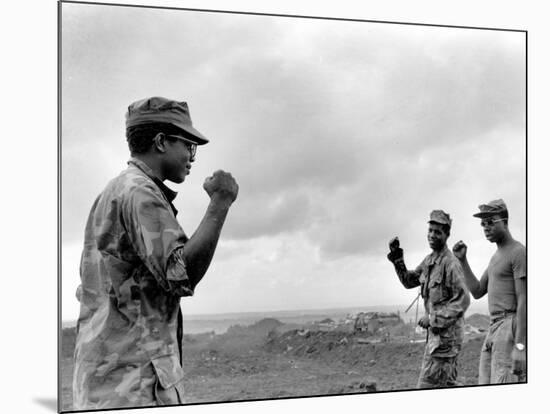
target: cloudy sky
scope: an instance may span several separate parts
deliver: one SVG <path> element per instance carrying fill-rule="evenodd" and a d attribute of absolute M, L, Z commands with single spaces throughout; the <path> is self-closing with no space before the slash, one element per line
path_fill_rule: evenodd
<path fill-rule="evenodd" d="M 129 157 L 124 135 L 124 111 L 131 102 L 149 96 L 163 96 L 188 102 L 195 127 L 211 140 L 199 149 L 192 173 L 183 184 L 166 183 L 179 193 L 175 203 L 183 229 L 191 236 L 209 203 L 201 182 L 218 168 L 231 172 L 240 184 L 239 196 L 228 216 L 212 266 L 192 297 L 181 301 L 187 314 L 401 304 L 408 305 L 418 292 L 402 288 L 385 256 L 389 238 L 399 235 L 409 267 L 416 266 L 429 251 L 426 239 L 427 219 L 431 209 L 445 209 L 454 219 L 449 245 L 462 238 L 469 246 L 470 263 L 480 276 L 496 246 L 485 241 L 478 221 L 472 217 L 479 203 L 502 197 L 510 207 L 512 235 L 525 243 L 525 36 L 524 33 L 420 26 L 72 4 L 62 4 L 62 319 L 69 320 L 79 316 L 74 292 L 79 283 L 78 267 L 85 223 L 91 204 L 109 180 L 124 168 Z"/>

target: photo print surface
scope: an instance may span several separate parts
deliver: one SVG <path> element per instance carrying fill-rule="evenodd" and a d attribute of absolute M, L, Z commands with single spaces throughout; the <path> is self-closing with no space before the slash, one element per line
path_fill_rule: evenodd
<path fill-rule="evenodd" d="M 62 2 L 60 16 L 60 84 L 61 274 L 60 409 L 70 411 L 382 392 L 525 381 L 520 361 L 527 351 L 522 309 L 524 303 L 526 224 L 526 33 L 521 31 L 438 26 Z M 480 370 L 480 359 L 491 362 L 490 344 L 506 353 L 499 372 Z"/>

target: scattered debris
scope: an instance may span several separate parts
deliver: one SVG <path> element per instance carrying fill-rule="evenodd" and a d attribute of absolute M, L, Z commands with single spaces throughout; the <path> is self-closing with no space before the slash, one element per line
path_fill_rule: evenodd
<path fill-rule="evenodd" d="M 381 329 L 385 327 L 398 325 L 404 323 L 400 316 L 399 312 L 395 313 L 369 312 L 361 312 L 356 315 L 354 326 L 355 331 L 372 333 L 376 333 Z"/>

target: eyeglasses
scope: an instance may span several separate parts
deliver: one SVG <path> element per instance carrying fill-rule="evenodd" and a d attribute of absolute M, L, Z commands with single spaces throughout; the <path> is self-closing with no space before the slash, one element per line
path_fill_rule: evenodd
<path fill-rule="evenodd" d="M 485 219 L 481 220 L 480 225 L 483 227 L 493 226 L 494 224 L 498 222 L 505 221 L 505 219 L 497 219 L 487 218 L 489 219 Z"/>
<path fill-rule="evenodd" d="M 175 138 L 184 141 L 188 150 L 190 154 L 191 159 L 194 159 L 197 151 L 197 143 L 193 142 L 188 139 L 178 135 L 166 135 L 169 137 Z"/>

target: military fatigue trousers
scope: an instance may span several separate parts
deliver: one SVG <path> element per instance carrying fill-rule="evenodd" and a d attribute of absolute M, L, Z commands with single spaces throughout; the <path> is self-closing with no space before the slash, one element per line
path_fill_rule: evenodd
<path fill-rule="evenodd" d="M 416 388 L 435 388 L 450 387 L 458 385 L 457 378 L 457 356 L 434 356 L 429 353 L 428 345 L 425 350 L 420 374 Z"/>

